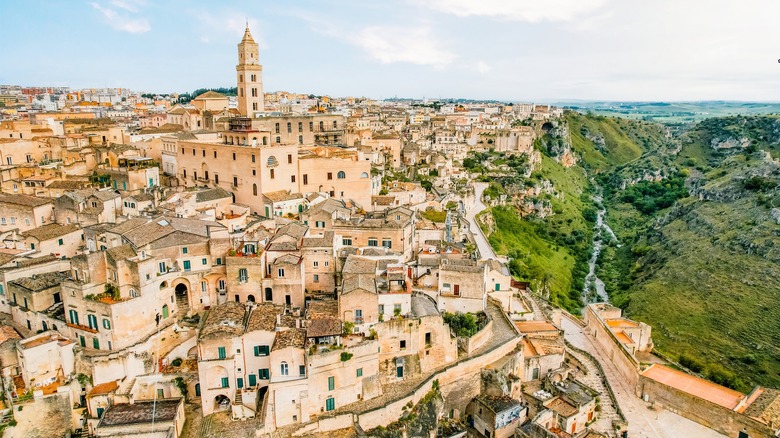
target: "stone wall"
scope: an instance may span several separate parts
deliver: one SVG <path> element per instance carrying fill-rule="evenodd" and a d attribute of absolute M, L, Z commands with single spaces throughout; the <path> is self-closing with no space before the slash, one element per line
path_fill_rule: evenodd
<path fill-rule="evenodd" d="M 730 437 L 736 437 L 744 427 L 751 437 L 765 437 L 774 436 L 773 432 L 766 426 L 742 414 L 679 390 L 643 376 L 639 376 L 638 390 L 648 401 L 703 425 Z"/>
<path fill-rule="evenodd" d="M 597 314 L 593 310 L 589 305 L 584 310 L 584 318 L 586 325 L 583 331 L 588 335 L 594 337 L 596 342 L 605 354 L 611 361 L 624 380 L 633 388 L 637 387 L 639 366 L 638 361 L 625 350 L 612 331 L 608 329 L 603 319 Z"/>

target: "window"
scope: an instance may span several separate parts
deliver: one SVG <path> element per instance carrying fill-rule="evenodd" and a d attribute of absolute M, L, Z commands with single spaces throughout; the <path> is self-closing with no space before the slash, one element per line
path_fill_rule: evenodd
<path fill-rule="evenodd" d="M 273 293 L 271 288 L 265 288 L 265 300 L 266 302 L 270 302 L 273 301 Z"/>
<path fill-rule="evenodd" d="M 328 389 L 329 391 L 333 391 L 335 388 L 335 379 L 333 376 L 329 376 L 331 377 L 328 377 Z"/>
<path fill-rule="evenodd" d="M 99 349 L 99 339 L 95 337 L 94 339 L 93 337 L 93 345 L 94 349 Z"/>
<path fill-rule="evenodd" d="M 254 346 L 254 355 L 257 356 L 268 356 L 270 351 L 269 346 L 265 345 L 257 345 L 259 346 Z"/>
<path fill-rule="evenodd" d="M 319 262 L 317 261 L 313 261 L 313 267 L 315 267 L 315 268 L 319 266 Z"/>
<path fill-rule="evenodd" d="M 294 183 L 296 182 L 296 177 L 295 175 L 291 175 L 291 182 Z"/>
<path fill-rule="evenodd" d="M 281 362 L 280 368 L 280 372 L 282 376 L 285 376 L 289 375 L 289 367 L 287 363 L 288 362 Z"/>
<path fill-rule="evenodd" d="M 246 268 L 240 268 L 239 271 L 239 281 L 242 282 L 247 282 L 248 280 L 248 273 Z"/>
<path fill-rule="evenodd" d="M 335 401 L 333 397 L 328 397 L 330 398 L 326 399 L 326 411 L 331 411 L 335 410 Z"/>
<path fill-rule="evenodd" d="M 216 149 L 213 153 L 215 160 L 217 157 L 217 152 Z"/>
<path fill-rule="evenodd" d="M 307 174 L 303 174 L 303 184 L 306 185 L 308 184 L 308 176 Z"/>
<path fill-rule="evenodd" d="M 208 286 L 207 282 L 203 281 L 199 284 L 201 284 L 201 291 L 203 292 L 207 292 Z"/>
<path fill-rule="evenodd" d="M 386 248 L 392 248 L 392 240 L 388 239 L 383 239 L 382 242 L 382 246 Z"/>
<path fill-rule="evenodd" d="M 318 283 L 319 281 L 319 276 L 318 274 L 314 274 L 313 277 L 313 281 L 314 283 Z"/>
<path fill-rule="evenodd" d="M 274 169 L 270 169 L 270 179 L 274 179 L 275 177 L 275 171 Z"/>
<path fill-rule="evenodd" d="M 340 179 L 345 179 L 345 172 L 343 171 L 339 171 L 337 174 L 337 178 Z"/>
<path fill-rule="evenodd" d="M 207 258 L 202 258 L 202 265 L 207 265 L 208 261 L 207 262 Z"/>
<path fill-rule="evenodd" d="M 373 247 L 374 247 L 378 246 L 378 242 L 377 238 L 369 238 L 368 241 L 368 246 Z"/>
<path fill-rule="evenodd" d="M 233 179 L 233 186 L 236 187 L 237 187 L 238 184 L 238 180 L 236 176 L 234 176 Z"/>
<path fill-rule="evenodd" d="M 186 247 L 182 247 L 182 254 L 188 254 L 188 248 Z"/>
<path fill-rule="evenodd" d="M 303 377 L 306 375 L 306 370 L 304 365 L 300 365 L 299 368 L 299 374 L 302 378 Z"/>
<path fill-rule="evenodd" d="M 248 377 L 249 387 L 253 387 L 257 385 L 257 376 L 254 374 L 250 374 Z"/>
<path fill-rule="evenodd" d="M 159 262 L 158 265 L 158 269 L 160 273 L 166 273 L 167 271 L 166 263 L 164 262 Z"/>
<path fill-rule="evenodd" d="M 270 374 L 269 369 L 265 368 L 267 369 L 259 369 L 258 372 L 258 377 L 262 380 L 267 380 L 270 378 Z"/>
<path fill-rule="evenodd" d="M 346 237 L 342 239 L 342 244 L 345 246 L 351 246 L 352 244 L 352 239 Z"/>
<path fill-rule="evenodd" d="M 378 312 L 381 316 L 382 315 L 385 313 L 384 310 L 384 304 L 379 304 L 378 307 Z"/>
<path fill-rule="evenodd" d="M 226 348 L 224 347 L 218 347 L 218 358 L 221 359 L 225 359 L 226 357 Z"/>
<path fill-rule="evenodd" d="M 315 223 L 315 227 L 320 228 L 325 228 L 325 221 L 316 221 Z"/>
<path fill-rule="evenodd" d="M 358 368 L 356 372 L 356 377 L 361 377 L 363 376 L 363 372 L 362 368 Z"/>
<path fill-rule="evenodd" d="M 258 192 L 257 188 L 257 184 L 255 184 L 257 183 L 253 184 L 253 195 L 256 196 L 257 196 Z M 272 170 L 271 170 L 272 172 L 274 171 Z"/>
<path fill-rule="evenodd" d="M 406 340 L 400 340 L 400 348 L 401 350 L 405 350 L 406 348 Z"/>
<path fill-rule="evenodd" d="M 109 320 L 107 319 L 103 319 L 102 322 L 104 328 L 107 329 L 111 329 L 111 324 Z"/>
<path fill-rule="evenodd" d="M 236 161 L 236 153 L 234 153 L 236 152 L 232 153 L 232 160 L 235 161 Z"/>
<path fill-rule="evenodd" d="M 298 122 L 298 132 L 303 132 L 303 124 L 302 122 Z"/>
<path fill-rule="evenodd" d="M 61 246 L 65 243 L 64 242 L 62 238 L 61 238 L 59 239 L 58 240 L 58 245 Z"/>
<path fill-rule="evenodd" d="M 332 173 L 330 172 L 327 173 L 327 178 L 328 180 L 332 180 Z"/>
<path fill-rule="evenodd" d="M 278 277 L 283 278 L 285 276 L 285 272 L 283 268 L 279 268 L 278 271 Z"/>
<path fill-rule="evenodd" d="M 360 178 L 363 178 L 364 179 L 369 177 L 369 174 L 366 172 L 362 172 L 360 176 Z"/>
<path fill-rule="evenodd" d="M 292 127 L 291 122 L 287 122 L 287 132 L 290 133 L 292 132 Z"/>
<path fill-rule="evenodd" d="M 90 329 L 98 330 L 98 325 L 96 316 L 91 314 L 88 314 L 88 325 Z"/>
<path fill-rule="evenodd" d="M 309 122 L 309 131 L 313 131 L 314 130 L 313 123 L 314 122 Z"/>
<path fill-rule="evenodd" d="M 426 332 L 425 335 L 425 344 L 426 346 L 430 346 L 431 344 L 431 334 L 430 332 Z"/>
<path fill-rule="evenodd" d="M 303 144 L 303 137 L 304 136 L 300 135 L 299 134 L 298 139 L 299 144 Z"/>
<path fill-rule="evenodd" d="M 336 129 L 337 129 L 337 121 L 333 121 L 333 128 Z"/>
<path fill-rule="evenodd" d="M 280 125 L 281 124 L 277 123 L 275 125 L 275 133 L 280 133 Z"/>
<path fill-rule="evenodd" d="M 236 380 L 238 390 L 239 389 L 243 388 L 243 378 L 237 378 Z"/>
<path fill-rule="evenodd" d="M 281 143 L 281 140 L 279 136 L 276 136 L 275 141 L 277 144 Z"/>
<path fill-rule="evenodd" d="M 363 318 L 362 309 L 356 309 L 355 312 L 355 322 L 361 323 L 363 322 Z"/>
<path fill-rule="evenodd" d="M 225 377 L 221 378 L 221 387 L 224 388 L 228 388 L 229 386 L 229 379 L 228 377 Z"/>
<path fill-rule="evenodd" d="M 217 257 L 219 258 L 216 258 L 216 260 L 215 264 L 218 265 L 222 265 L 222 261 L 221 257 Z"/>
<path fill-rule="evenodd" d="M 400 314 L 402 310 L 402 306 L 400 303 L 396 303 L 395 305 L 394 303 L 394 313 L 396 314 Z"/>
<path fill-rule="evenodd" d="M 293 158 L 292 154 L 288 154 L 287 156 L 287 160 L 288 164 L 292 164 L 293 160 Z"/>
<path fill-rule="evenodd" d="M 184 262 L 183 260 L 183 265 L 184 271 L 190 271 L 191 269 L 191 264 L 189 260 L 185 260 Z"/>

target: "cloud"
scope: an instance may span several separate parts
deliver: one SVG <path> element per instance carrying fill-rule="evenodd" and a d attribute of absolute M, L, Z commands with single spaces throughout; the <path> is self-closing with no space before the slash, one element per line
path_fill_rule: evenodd
<path fill-rule="evenodd" d="M 511 21 L 539 22 L 546 21 L 570 21 L 584 14 L 594 11 L 604 5 L 607 0 L 509 0 L 411 0 L 417 5 L 433 9 L 437 11 L 462 17 L 478 16 Z"/>
<path fill-rule="evenodd" d="M 111 27 L 116 30 L 131 33 L 144 33 L 150 31 L 151 27 L 148 20 L 145 18 L 131 18 L 119 14 L 116 10 L 102 6 L 92 1 L 91 6 L 101 13 L 106 23 Z"/>
<path fill-rule="evenodd" d="M 143 0 L 111 0 L 110 3 L 115 7 L 126 10 L 133 13 L 138 13 L 141 7 L 147 3 Z"/>
<path fill-rule="evenodd" d="M 260 45 L 261 50 L 267 49 L 271 46 L 264 37 L 263 28 L 260 21 L 252 17 L 233 11 L 223 11 L 219 13 L 212 13 L 201 10 L 192 10 L 188 12 L 196 19 L 198 26 L 198 33 L 205 35 L 200 38 L 200 42 L 207 43 L 214 41 L 229 41 L 237 43 L 241 38 L 248 23 L 254 40 Z"/>
<path fill-rule="evenodd" d="M 448 50 L 435 38 L 431 29 L 427 27 L 406 28 L 386 26 L 370 26 L 362 29 L 348 38 L 349 42 L 361 48 L 370 57 L 384 64 L 401 63 L 408 63 L 422 65 L 430 65 L 436 67 L 443 67 L 449 64 L 456 58 L 455 54 Z"/>
<path fill-rule="evenodd" d="M 480 60 L 473 66 L 474 70 L 475 70 L 481 74 L 486 74 L 492 70 L 491 66 L 485 62 L 481 60 Z"/>

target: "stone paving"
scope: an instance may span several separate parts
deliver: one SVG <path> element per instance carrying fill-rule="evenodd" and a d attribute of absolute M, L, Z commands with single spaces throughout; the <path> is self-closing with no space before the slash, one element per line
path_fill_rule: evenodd
<path fill-rule="evenodd" d="M 634 395 L 633 390 L 624 382 L 611 362 L 583 331 L 579 325 L 564 316 L 562 320 L 562 327 L 565 331 L 565 339 L 576 347 L 588 352 L 598 360 L 604 370 L 607 380 L 614 392 L 620 407 L 628 422 L 628 436 L 632 438 L 720 438 L 724 436 L 708 428 L 669 411 L 653 408 L 638 397 Z M 602 402 L 607 397 L 605 394 L 602 398 Z"/>

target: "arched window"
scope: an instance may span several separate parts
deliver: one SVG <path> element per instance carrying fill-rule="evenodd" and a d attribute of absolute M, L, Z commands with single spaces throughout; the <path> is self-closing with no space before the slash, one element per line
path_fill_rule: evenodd
<path fill-rule="evenodd" d="M 253 302 L 251 303 L 255 302 L 255 298 L 254 295 L 250 295 L 252 294 L 248 295 L 247 300 L 249 302 Z"/>
<path fill-rule="evenodd" d="M 287 362 L 281 362 L 280 369 L 281 374 L 282 376 L 286 376 L 289 375 L 289 368 Z"/>
<path fill-rule="evenodd" d="M 164 290 L 164 289 L 169 286 L 168 285 L 167 281 L 163 281 L 160 285 L 160 290 Z"/>
<path fill-rule="evenodd" d="M 139 295 L 135 289 L 130 289 L 129 292 L 130 297 L 134 298 L 139 296 Z"/>
<path fill-rule="evenodd" d="M 360 177 L 363 178 L 368 178 L 369 176 L 370 175 L 366 172 L 362 172 Z"/>
<path fill-rule="evenodd" d="M 275 156 L 269 156 L 267 160 L 267 165 L 270 166 L 274 166 L 278 165 L 278 162 Z"/>
<path fill-rule="evenodd" d="M 257 184 L 253 184 L 253 195 L 256 196 L 257 196 Z"/>
<path fill-rule="evenodd" d="M 344 171 L 339 171 L 337 175 L 337 178 L 340 179 L 345 179 L 346 176 Z"/>

